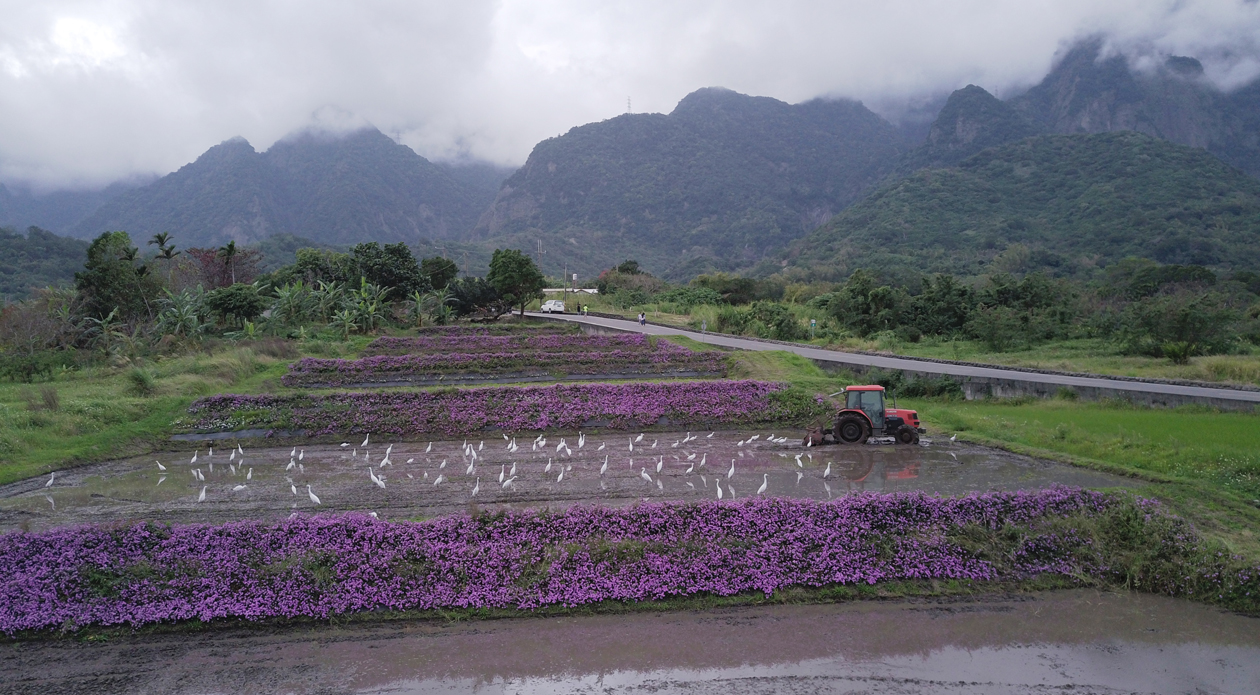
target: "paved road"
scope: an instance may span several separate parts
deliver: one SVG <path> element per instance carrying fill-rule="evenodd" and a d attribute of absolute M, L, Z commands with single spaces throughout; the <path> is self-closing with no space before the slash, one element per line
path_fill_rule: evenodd
<path fill-rule="evenodd" d="M 714 345 L 747 350 L 782 350 L 792 352 L 812 360 L 829 362 L 844 365 L 947 375 L 958 378 L 985 379 L 1090 389 L 1108 390 L 1135 395 L 1152 395 L 1205 402 L 1232 402 L 1239 406 L 1260 403 L 1260 391 L 1251 391 L 1160 383 L 1152 383 L 1062 374 L 1029 372 L 1008 369 L 933 362 L 913 359 L 841 352 L 802 345 L 787 345 L 698 332 L 650 324 L 642 327 L 634 321 L 589 316 L 531 313 L 526 314 L 537 318 L 563 320 L 618 330 L 639 332 L 655 335 L 681 335 Z"/>

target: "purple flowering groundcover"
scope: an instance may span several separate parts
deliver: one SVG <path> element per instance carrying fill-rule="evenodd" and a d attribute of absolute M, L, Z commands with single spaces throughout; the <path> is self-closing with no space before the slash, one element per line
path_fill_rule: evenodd
<path fill-rule="evenodd" d="M 420 338 L 377 338 L 365 352 L 371 355 L 357 360 L 305 358 L 291 364 L 282 381 L 288 387 L 332 387 L 363 384 L 403 382 L 454 374 L 608 374 L 667 374 L 725 375 L 726 355 L 715 351 L 693 351 L 665 340 L 657 340 L 654 345 L 643 335 L 621 336 L 543 335 L 537 336 L 486 337 L 470 339 Z"/>
<path fill-rule="evenodd" d="M 826 407 L 818 398 L 783 384 L 745 380 L 741 381 L 704 381 L 568 384 L 532 387 L 504 387 L 423 391 L 356 392 L 279 395 L 217 395 L 196 400 L 189 408 L 189 416 L 176 423 L 177 430 L 199 432 L 232 431 L 252 428 L 303 431 L 309 436 L 364 433 L 400 436 L 428 434 L 457 436 L 490 429 L 517 432 L 598 427 L 643 428 L 664 424 L 676 427 L 719 427 L 806 422 L 823 413 Z"/>
<path fill-rule="evenodd" d="M 701 594 L 726 596 L 755 591 L 772 593 L 788 587 L 869 584 L 892 580 L 1016 580 L 1044 573 L 1078 576 L 1107 571 L 1089 553 L 1093 545 L 1064 521 L 1095 518 L 1127 502 L 1121 496 L 1061 487 L 1041 491 L 987 493 L 955 498 L 930 497 L 920 493 L 863 494 L 825 502 L 779 498 L 753 498 L 734 503 L 718 502 L 643 504 L 628 508 L 578 506 L 559 512 L 533 510 L 447 517 L 421 522 L 388 522 L 357 514 L 299 517 L 276 523 L 245 521 L 216 526 L 140 523 L 63 528 L 40 533 L 12 532 L 0 537 L 0 631 L 11 634 L 23 631 L 215 619 L 323 618 L 355 612 L 477 608 L 530 609 L 611 601 L 640 601 Z M 1001 541 L 1001 552 L 977 550 L 977 534 Z"/>

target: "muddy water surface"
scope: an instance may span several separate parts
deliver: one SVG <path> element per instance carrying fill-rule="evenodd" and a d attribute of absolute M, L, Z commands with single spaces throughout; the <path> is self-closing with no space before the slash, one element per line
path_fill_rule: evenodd
<path fill-rule="evenodd" d="M 0 693 L 438 693 L 461 692 L 502 693 L 1225 693 L 1260 693 L 1260 622 L 1182 601 L 1143 595 L 1069 591 L 971 601 L 889 602 L 748 608 L 701 612 L 489 621 L 450 624 L 388 623 L 368 626 L 214 631 L 173 637 L 135 636 L 91 644 L 71 640 L 21 643 L 0 649 Z"/>
<path fill-rule="evenodd" d="M 941 441 L 918 446 L 874 445 L 806 449 L 776 433 L 727 432 L 705 433 L 647 433 L 639 443 L 622 434 L 590 436 L 580 448 L 575 437 L 550 437 L 537 445 L 532 437 L 517 438 L 515 451 L 503 439 L 469 442 L 476 455 L 467 454 L 462 441 L 396 443 L 383 466 L 388 442 L 334 446 L 251 448 L 242 453 L 226 448 L 187 447 L 153 455 L 85 466 L 46 476 L 0 487 L 0 530 L 146 518 L 172 522 L 220 522 L 244 519 L 278 519 L 295 512 L 364 510 L 388 519 L 424 518 L 463 511 L 472 503 L 489 509 L 538 506 L 562 507 L 573 503 L 630 504 L 640 500 L 717 498 L 719 487 L 725 500 L 756 494 L 764 482 L 767 495 L 822 499 L 852 493 L 918 490 L 951 495 L 975 491 L 1038 488 L 1054 484 L 1105 487 L 1130 484 L 1127 479 L 996 450 Z"/>

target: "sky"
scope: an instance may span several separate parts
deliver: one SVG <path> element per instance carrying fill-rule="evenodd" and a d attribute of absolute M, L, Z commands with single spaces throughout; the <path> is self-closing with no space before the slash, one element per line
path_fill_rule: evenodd
<path fill-rule="evenodd" d="M 701 87 L 718 86 L 795 103 L 817 97 L 854 97 L 894 121 L 911 108 L 970 83 L 1003 96 L 1040 81 L 1062 50 L 1086 36 L 1104 36 L 1109 50 L 1130 55 L 1136 65 L 1153 64 L 1170 54 L 1200 57 L 1212 82 L 1227 90 L 1260 76 L 1260 7 L 1256 0 L 779 0 L 770 3 L 739 0 L 429 0 L 326 2 L 319 0 L 91 0 L 0 0 L 0 181 L 36 189 L 83 188 L 173 171 L 224 139 L 242 135 L 259 150 L 300 129 L 347 130 L 371 124 L 432 160 L 478 159 L 510 166 L 522 164 L 535 144 L 582 124 L 633 112 L 669 112 L 684 95 Z"/>

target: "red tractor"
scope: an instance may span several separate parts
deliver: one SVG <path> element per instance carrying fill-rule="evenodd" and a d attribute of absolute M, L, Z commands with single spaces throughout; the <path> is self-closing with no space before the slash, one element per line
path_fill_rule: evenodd
<path fill-rule="evenodd" d="M 877 385 L 849 386 L 848 388 L 831 396 L 845 395 L 845 405 L 838 411 L 832 428 L 816 425 L 808 429 L 803 444 L 815 446 L 826 444 L 858 444 L 866 442 L 871 436 L 892 436 L 899 444 L 918 444 L 920 433 L 926 432 L 921 426 L 916 411 L 896 408 L 894 400 L 893 408 L 885 408 L 885 388 Z"/>

